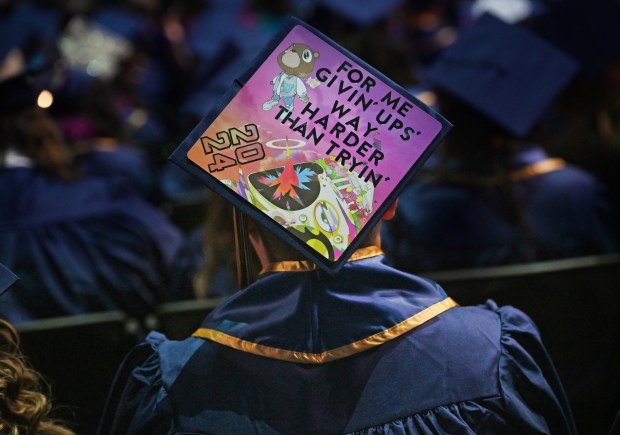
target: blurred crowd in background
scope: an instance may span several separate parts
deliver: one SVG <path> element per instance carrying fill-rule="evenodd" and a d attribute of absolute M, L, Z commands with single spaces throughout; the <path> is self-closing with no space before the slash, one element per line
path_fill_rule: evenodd
<path fill-rule="evenodd" d="M 402 194 L 398 219 L 384 228 L 384 250 L 395 265 L 413 272 L 519 263 L 618 252 L 617 202 L 620 189 L 618 166 L 620 151 L 620 42 L 617 1 L 582 3 L 571 0 L 395 0 L 373 1 L 299 0 L 145 0 L 105 1 L 0 1 L 0 104 L 1 118 L 0 163 L 0 261 L 21 278 L 0 303 L 0 315 L 14 323 L 49 317 L 115 309 L 141 316 L 163 301 L 225 296 L 237 290 L 231 208 L 166 159 L 246 68 L 288 15 L 299 17 L 343 46 L 452 121 L 455 129 Z M 574 60 L 575 68 L 564 68 L 556 78 L 516 77 L 513 91 L 541 95 L 551 86 L 555 90 L 534 102 L 536 109 L 520 108 L 520 95 L 508 96 L 497 104 L 509 107 L 508 118 L 521 110 L 533 113 L 532 125 L 518 132 L 492 115 L 498 108 L 482 108 L 461 95 L 450 98 L 449 85 L 433 79 L 433 69 L 441 55 L 485 14 L 542 38 Z M 527 55 L 507 49 L 506 71 L 528 62 Z M 33 81 L 42 80 L 48 93 L 38 94 L 38 108 L 33 107 Z M 476 68 L 488 61 L 481 58 L 467 65 Z M 490 32 L 481 41 L 502 41 Z M 491 84 L 482 94 L 496 94 Z"/>
<path fill-rule="evenodd" d="M 400 195 L 397 217 L 383 226 L 382 239 L 387 261 L 412 273 L 468 269 L 618 253 L 620 244 L 620 171 L 620 3 L 616 0 L 341 0 L 0 0 L 0 262 L 20 278 L 0 299 L 0 318 L 5 319 L 10 349 L 16 348 L 13 328 L 47 318 L 117 310 L 142 319 L 164 302 L 224 297 L 237 291 L 232 206 L 166 159 L 205 115 L 217 108 L 221 98 L 290 15 L 303 19 L 450 120 L 454 128 Z"/>

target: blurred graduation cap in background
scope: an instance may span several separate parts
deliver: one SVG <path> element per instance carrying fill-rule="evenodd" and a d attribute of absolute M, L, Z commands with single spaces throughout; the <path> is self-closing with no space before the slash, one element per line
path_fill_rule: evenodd
<path fill-rule="evenodd" d="M 0 56 L 7 46 L 11 47 L 18 41 L 24 43 L 28 42 L 36 45 L 47 40 L 53 40 L 59 29 L 59 12 L 53 8 L 46 8 L 33 4 L 35 2 L 16 2 L 0 14 L 0 32 L 2 36 L 0 43 Z"/>
<path fill-rule="evenodd" d="M 316 5 L 330 11 L 357 26 L 364 28 L 370 27 L 386 17 L 395 9 L 405 3 L 405 0 L 384 0 L 380 1 L 374 0 L 315 0 Z"/>
<path fill-rule="evenodd" d="M 584 75 L 591 79 L 596 77 L 600 72 L 620 55 L 620 2 L 616 0 L 596 0 L 587 3 L 577 0 L 564 0 L 555 3 L 536 21 L 533 30 L 540 36 L 572 56 L 580 63 Z"/>
<path fill-rule="evenodd" d="M 55 55 L 55 40 L 58 30 L 58 13 L 54 10 L 30 5 L 25 2 L 21 2 L 12 6 L 0 15 L 0 57 L 0 80 L 19 73 L 24 69 L 31 69 L 40 68 L 48 62 L 50 57 Z"/>
<path fill-rule="evenodd" d="M 120 6 L 112 4 L 101 7 L 92 18 L 92 23 L 103 28 L 119 37 L 128 41 L 132 41 L 137 39 L 147 31 L 148 21 L 145 15 L 141 14 Z"/>
<path fill-rule="evenodd" d="M 241 0 L 211 0 L 205 10 L 200 13 L 188 30 L 186 35 L 188 45 L 199 59 L 193 81 L 178 113 L 183 123 L 187 121 L 194 123 L 216 106 L 218 102 L 235 81 L 254 60 L 257 53 L 268 43 L 279 24 L 279 18 L 269 22 L 262 22 L 248 11 L 248 2 Z"/>
<path fill-rule="evenodd" d="M 504 21 L 510 23 L 518 23 L 541 14 L 546 10 L 547 6 L 545 0 L 475 0 L 470 7 L 470 13 L 474 19 L 486 13 L 491 13 Z"/>
<path fill-rule="evenodd" d="M 461 33 L 457 41 L 443 51 L 437 60 L 431 64 L 424 74 L 425 81 L 463 101 L 497 123 L 517 137 L 525 137 L 543 116 L 556 98 L 578 71 L 578 65 L 576 61 L 533 33 L 522 27 L 504 22 L 490 13 L 485 13 Z"/>
<path fill-rule="evenodd" d="M 0 296 L 6 292 L 19 278 L 11 271 L 7 267 L 0 263 Z"/>
<path fill-rule="evenodd" d="M 226 90 L 231 86 L 233 79 L 240 70 L 240 66 L 237 65 L 237 59 L 241 54 L 241 50 L 235 42 L 231 40 L 226 40 L 221 43 L 220 50 L 206 61 L 201 63 L 196 77 L 188 95 L 186 97 L 180 108 L 180 113 L 181 121 L 189 117 L 194 126 L 196 120 L 201 118 L 209 112 L 217 103 Z"/>
<path fill-rule="evenodd" d="M 192 51 L 202 57 L 209 58 L 217 56 L 223 46 L 229 40 L 233 40 L 237 44 L 244 39 L 243 31 L 240 27 L 238 20 L 244 9 L 245 5 L 243 1 L 235 0 L 211 0 L 207 9 L 201 12 L 195 19 L 191 27 L 188 28 L 186 37 L 188 45 Z"/>

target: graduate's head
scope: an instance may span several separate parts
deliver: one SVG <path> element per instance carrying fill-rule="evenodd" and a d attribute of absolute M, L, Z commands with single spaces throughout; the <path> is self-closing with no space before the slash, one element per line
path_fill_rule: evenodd
<path fill-rule="evenodd" d="M 68 148 L 57 122 L 49 112 L 49 108 L 53 105 L 54 95 L 50 92 L 51 74 L 45 69 L 35 71 L 28 71 L 0 82 L 0 134 L 3 140 L 0 144 L 0 165 L 6 164 L 6 157 L 9 152 L 13 151 L 32 160 L 34 166 L 52 176 L 67 180 L 75 178 L 77 174 L 73 166 L 73 157 Z"/>
<path fill-rule="evenodd" d="M 291 260 L 305 260 L 305 256 L 291 245 L 285 242 L 278 236 L 263 226 L 252 219 L 248 219 L 248 231 L 250 240 L 262 267 L 273 262 Z M 398 200 L 397 198 L 385 212 L 381 220 L 372 228 L 364 239 L 360 243 L 359 247 L 376 246 L 381 246 L 381 237 L 380 237 L 382 221 L 390 220 L 395 216 Z"/>

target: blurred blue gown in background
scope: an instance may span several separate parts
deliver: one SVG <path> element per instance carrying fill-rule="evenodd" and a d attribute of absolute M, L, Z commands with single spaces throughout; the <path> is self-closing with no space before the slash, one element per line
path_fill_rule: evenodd
<path fill-rule="evenodd" d="M 0 315 L 14 323 L 49 317 L 119 309 L 134 315 L 148 313 L 158 301 L 174 257 L 182 242 L 182 233 L 169 221 L 165 215 L 143 197 L 128 181 L 128 175 L 100 176 L 88 175 L 76 181 L 67 182 L 52 178 L 31 167 L 0 168 L 0 260 L 21 278 L 13 291 L 5 297 L 0 305 Z M 96 162 L 91 162 L 90 170 L 94 171 Z M 113 156 L 108 154 L 106 160 L 108 165 Z"/>
<path fill-rule="evenodd" d="M 422 271 L 503 265 L 618 252 L 617 211 L 611 202 L 602 182 L 593 175 L 560 159 L 551 159 L 540 146 L 532 145 L 514 153 L 506 159 L 508 189 L 497 177 L 496 166 L 478 157 L 472 157 L 472 161 L 456 160 L 446 166 L 444 178 L 438 177 L 434 179 L 417 178 L 401 193 L 396 218 L 384 224 L 382 230 L 382 243 L 388 257 L 396 267 L 411 271 Z"/>

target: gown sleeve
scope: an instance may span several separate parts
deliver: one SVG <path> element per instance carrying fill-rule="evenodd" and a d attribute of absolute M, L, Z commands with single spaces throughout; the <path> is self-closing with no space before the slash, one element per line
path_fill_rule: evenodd
<path fill-rule="evenodd" d="M 111 388 L 98 430 L 98 435 L 124 434 L 129 435 L 147 434 L 151 435 L 166 434 L 170 432 L 173 422 L 173 412 L 162 379 L 162 373 L 160 363 L 159 346 L 167 340 L 161 333 L 153 332 L 147 336 L 145 342 L 135 347 L 125 358 L 118 370 Z"/>
<path fill-rule="evenodd" d="M 493 301 L 489 301 L 482 307 L 494 312 L 500 320 L 500 354 L 497 373 L 499 386 L 499 395 L 450 403 L 421 411 L 402 419 L 351 433 L 360 434 L 467 434 L 508 435 L 531 434 L 572 435 L 577 433 L 570 408 L 558 376 L 543 344 L 536 326 L 524 313 L 510 306 L 498 307 Z"/>
<path fill-rule="evenodd" d="M 510 306 L 498 308 L 491 300 L 486 306 L 495 309 L 500 318 L 502 331 L 501 337 L 502 353 L 499 363 L 500 386 L 507 410 L 517 426 L 522 427 L 522 433 L 575 434 L 576 430 L 568 401 L 558 375 L 536 327 L 530 318 L 522 312 Z"/>

